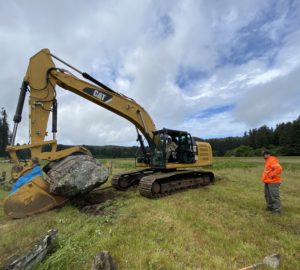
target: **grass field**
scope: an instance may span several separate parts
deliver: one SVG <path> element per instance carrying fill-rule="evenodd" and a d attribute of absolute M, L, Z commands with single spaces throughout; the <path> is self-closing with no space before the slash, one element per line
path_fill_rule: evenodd
<path fill-rule="evenodd" d="M 279 158 L 284 168 L 281 192 L 283 211 L 281 215 L 273 215 L 265 211 L 263 192 L 263 185 L 260 180 L 263 164 L 263 158 L 216 158 L 213 170 L 217 178 L 216 184 L 206 187 L 178 193 L 156 200 L 152 200 L 141 197 L 135 187 L 126 192 L 118 192 L 111 189 L 95 192 L 93 199 L 100 203 L 98 215 L 92 215 L 81 211 L 80 207 L 68 203 L 65 207 L 21 220 L 11 220 L 4 215 L 2 208 L 4 198 L 9 192 L 0 189 L 0 261 L 2 265 L 10 256 L 19 254 L 30 243 L 42 236 L 51 228 L 57 228 L 59 234 L 53 252 L 35 269 L 90 269 L 94 256 L 104 249 L 111 253 L 120 269 L 238 269 L 260 261 L 267 255 L 278 253 L 282 256 L 279 269 L 300 269 L 300 158 Z M 135 163 L 131 160 L 113 160 L 113 174 L 133 169 Z M 0 163 L 0 171 L 9 169 L 7 164 Z"/>

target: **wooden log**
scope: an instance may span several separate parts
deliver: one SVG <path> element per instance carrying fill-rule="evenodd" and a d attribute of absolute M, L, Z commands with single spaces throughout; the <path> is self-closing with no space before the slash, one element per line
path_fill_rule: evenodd
<path fill-rule="evenodd" d="M 28 270 L 32 269 L 35 265 L 43 260 L 49 251 L 52 247 L 53 242 L 55 239 L 57 235 L 57 230 L 53 229 L 52 229 L 48 231 L 48 232 L 43 238 L 38 241 L 31 247 L 29 251 L 22 255 L 17 258 L 15 258 L 5 266 L 2 268 L 0 270 Z"/>

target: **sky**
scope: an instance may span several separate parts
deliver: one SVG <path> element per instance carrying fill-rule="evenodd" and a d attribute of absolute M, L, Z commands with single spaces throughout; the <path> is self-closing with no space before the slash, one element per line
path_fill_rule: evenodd
<path fill-rule="evenodd" d="M 212 0 L 208 1 L 200 0 L 163 1 L 155 0 L 64 0 L 41 1 L 37 0 L 12 0 L 8 1 L 0 0 L 0 61 L 2 65 L 0 75 L 0 106 L 5 108 L 8 114 L 11 129 L 21 84 L 28 65 L 29 58 L 43 48 L 49 48 L 51 52 L 77 68 L 90 74 L 100 81 L 116 91 L 134 99 L 147 111 L 154 121 L 158 129 L 167 128 L 189 131 L 193 136 L 204 138 L 219 138 L 229 136 L 242 136 L 245 131 L 265 125 L 275 127 L 277 123 L 292 121 L 300 116 L 300 1 L 294 0 Z M 136 141 L 136 129 L 130 122 L 78 96 L 63 89 L 57 89 L 58 97 L 58 142 L 63 144 L 114 145 L 139 145 Z M 25 143 L 29 141 L 28 118 L 28 108 L 26 100 L 22 121 L 18 130 L 16 142 Z M 66 67 L 56 62 L 57 67 Z"/>

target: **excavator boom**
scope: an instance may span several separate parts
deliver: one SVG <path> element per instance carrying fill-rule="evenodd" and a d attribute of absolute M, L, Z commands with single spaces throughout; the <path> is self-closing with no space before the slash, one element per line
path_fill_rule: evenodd
<path fill-rule="evenodd" d="M 52 131 L 55 135 L 57 131 L 57 107 L 55 86 L 57 85 L 76 94 L 125 118 L 131 122 L 141 131 L 148 142 L 150 146 L 152 142 L 153 133 L 156 129 L 154 122 L 146 111 L 132 99 L 116 92 L 98 81 L 86 73 L 81 72 L 76 69 L 84 77 L 94 82 L 93 84 L 80 79 L 63 69 L 56 68 L 52 59 L 52 55 L 48 49 L 44 49 L 39 52 L 30 58 L 29 65 L 21 87 L 21 91 L 16 113 L 14 118 L 15 126 L 21 121 L 21 116 L 26 93 L 29 86 L 30 90 L 29 102 L 30 110 L 30 148 L 34 157 L 40 155 L 41 149 L 41 145 L 45 143 L 45 138 L 47 134 L 46 130 L 50 112 L 53 111 Z M 15 138 L 16 131 L 15 127 L 13 133 Z M 55 58 L 60 60 L 57 56 Z M 37 146 L 33 148 L 36 143 Z M 12 149 L 7 150 L 12 151 Z"/>

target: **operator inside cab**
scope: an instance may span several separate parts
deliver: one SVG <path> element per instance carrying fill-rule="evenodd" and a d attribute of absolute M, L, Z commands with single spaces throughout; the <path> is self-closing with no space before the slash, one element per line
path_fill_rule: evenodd
<path fill-rule="evenodd" d="M 177 160 L 177 156 L 176 151 L 178 147 L 177 143 L 175 141 L 176 139 L 174 138 L 173 140 L 171 136 L 167 135 L 166 144 L 166 162 L 173 161 L 173 162 Z"/>

